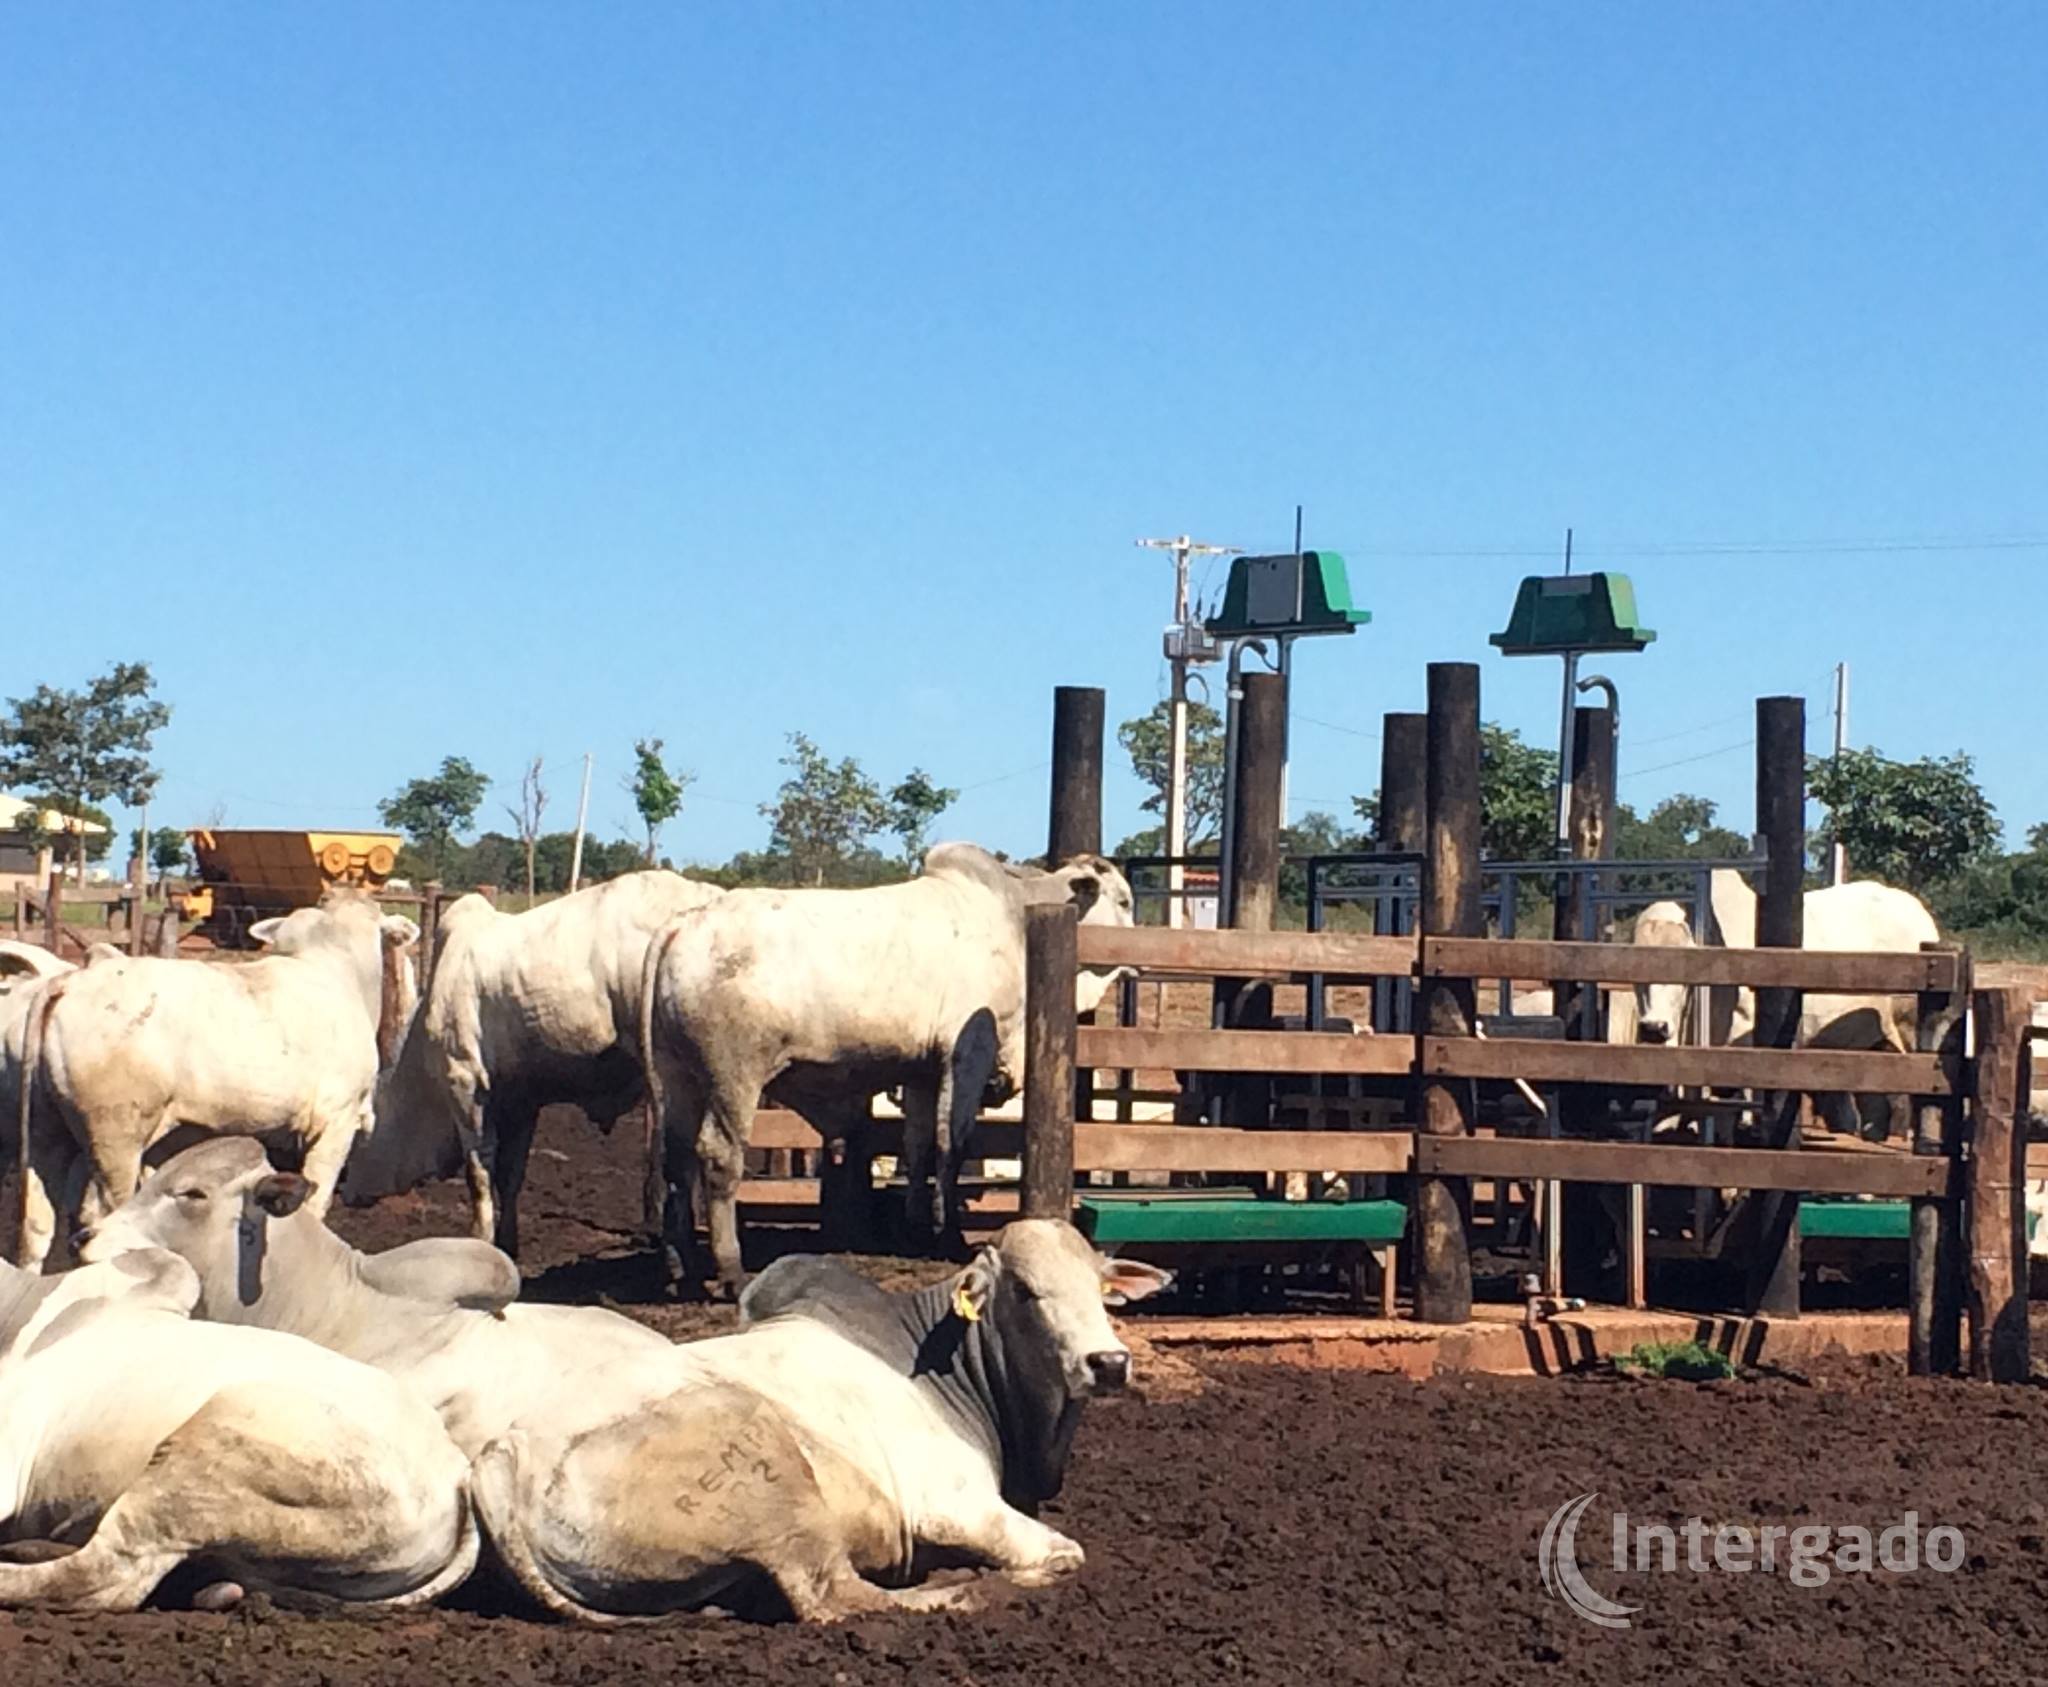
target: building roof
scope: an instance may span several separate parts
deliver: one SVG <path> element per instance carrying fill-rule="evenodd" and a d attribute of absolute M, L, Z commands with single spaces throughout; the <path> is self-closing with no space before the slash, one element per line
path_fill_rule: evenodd
<path fill-rule="evenodd" d="M 39 813 L 40 829 L 47 832 L 62 833 L 81 832 L 88 835 L 105 834 L 110 828 L 95 822 L 70 816 L 45 806 Z M 27 799 L 0 793 L 0 830 L 18 830 L 23 828 L 23 818 L 32 805 Z"/>

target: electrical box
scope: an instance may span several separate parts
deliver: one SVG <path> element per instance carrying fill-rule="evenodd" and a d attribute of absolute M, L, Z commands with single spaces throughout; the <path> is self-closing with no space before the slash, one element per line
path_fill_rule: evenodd
<path fill-rule="evenodd" d="M 1598 571 L 1586 574 L 1523 578 L 1508 628 L 1490 636 L 1490 642 L 1507 655 L 1558 655 L 1576 652 L 1640 652 L 1657 637 L 1654 631 L 1640 624 L 1632 583 L 1626 574 Z"/>
<path fill-rule="evenodd" d="M 1352 632 L 1371 619 L 1370 611 L 1354 606 L 1344 558 L 1336 552 L 1307 552 L 1234 558 L 1221 610 L 1206 622 L 1208 633 L 1222 639 L 1264 634 L 1293 636 Z"/>

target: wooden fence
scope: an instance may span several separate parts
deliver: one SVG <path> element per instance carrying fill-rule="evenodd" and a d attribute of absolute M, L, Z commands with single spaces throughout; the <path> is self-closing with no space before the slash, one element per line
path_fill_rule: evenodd
<path fill-rule="evenodd" d="M 1447 1212 L 1467 1214 L 1470 1178 L 1743 1189 L 1778 1194 L 1794 1215 L 1800 1193 L 1910 1199 L 1911 1360 L 1921 1372 L 1954 1369 L 1960 1357 L 1958 1311 L 1968 1313 L 1970 1369 L 1979 1375 L 2025 1374 L 2024 1102 L 2031 995 L 2022 987 L 1972 992 L 1969 958 L 1950 946 L 1889 955 L 1780 949 L 1660 948 L 1425 935 L 1420 937 L 1078 926 L 1067 908 L 1036 908 L 1029 914 L 1023 1204 L 1027 1213 L 1067 1212 L 1077 1170 L 1401 1173 L 1448 1196 Z M 1244 1028 L 1156 1030 L 1076 1025 L 1072 1009 L 1075 970 L 1128 966 L 1148 978 L 1358 982 L 1407 977 L 1425 996 L 1471 1003 L 1478 979 L 1506 977 L 1617 985 L 1655 983 L 1915 998 L 1920 1035 L 1913 1052 L 1612 1044 L 1480 1036 L 1472 1013 L 1420 1015 L 1415 1036 L 1393 1037 Z M 1416 1128 L 1332 1131 L 1265 1128 L 1263 1118 L 1228 1118 L 1220 1125 L 1103 1124 L 1075 1119 L 1076 1072 L 1088 1069 L 1168 1069 L 1181 1074 L 1364 1077 L 1405 1086 Z M 1715 1088 L 1789 1099 L 1793 1127 L 1762 1148 L 1478 1134 L 1471 1081 L 1516 1079 L 1533 1084 L 1666 1091 Z M 1852 1151 L 1809 1144 L 1800 1134 L 1812 1096 L 1833 1091 L 1911 1097 L 1914 1125 L 1911 1151 Z M 1469 1234 L 1431 1254 L 1416 1235 L 1417 1302 L 1469 1302 Z M 1797 1223 L 1771 1226 L 1769 1210 L 1749 1243 L 1755 1279 L 1798 1279 Z M 1431 1129 L 1424 1099 L 1431 1089 L 1451 1095 L 1457 1130 Z M 1627 1240 L 1630 1282 L 1640 1290 L 1643 1244 L 1638 1217 Z M 1466 1282 L 1428 1283 L 1427 1274 L 1462 1271 Z"/>

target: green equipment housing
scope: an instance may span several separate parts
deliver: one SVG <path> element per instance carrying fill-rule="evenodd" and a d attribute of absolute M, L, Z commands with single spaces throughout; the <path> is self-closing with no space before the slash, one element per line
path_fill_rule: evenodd
<path fill-rule="evenodd" d="M 1586 574 L 1523 578 L 1508 628 L 1490 636 L 1490 642 L 1508 656 L 1553 655 L 1593 652 L 1639 652 L 1656 639 L 1655 631 L 1640 625 L 1633 586 L 1626 574 L 1594 571 Z"/>
<path fill-rule="evenodd" d="M 1371 611 L 1354 606 L 1344 558 L 1334 551 L 1299 552 L 1234 558 L 1222 606 L 1204 625 L 1212 636 L 1227 639 L 1272 635 L 1293 636 L 1348 633 L 1371 620 Z"/>

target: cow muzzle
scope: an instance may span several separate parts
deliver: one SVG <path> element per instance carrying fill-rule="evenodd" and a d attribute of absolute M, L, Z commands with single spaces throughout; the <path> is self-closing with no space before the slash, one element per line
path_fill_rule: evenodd
<path fill-rule="evenodd" d="M 1661 1020 L 1641 1020 L 1638 1025 L 1639 1041 L 1648 1044 L 1668 1044 L 1671 1039 L 1670 1025 Z"/>
<path fill-rule="evenodd" d="M 1130 1379 L 1131 1361 L 1129 1353 L 1121 1348 L 1088 1354 L 1085 1361 L 1090 1383 L 1090 1394 L 1097 1396 L 1119 1393 L 1127 1387 Z"/>

